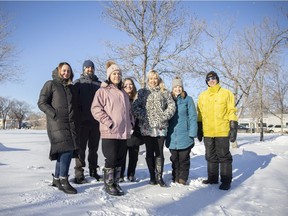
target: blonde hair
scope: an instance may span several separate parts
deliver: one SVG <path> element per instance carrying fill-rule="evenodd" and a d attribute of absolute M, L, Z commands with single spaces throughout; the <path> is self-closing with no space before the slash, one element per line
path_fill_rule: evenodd
<path fill-rule="evenodd" d="M 153 69 L 149 71 L 147 75 L 147 83 L 149 83 L 149 79 L 153 76 L 156 75 L 156 77 L 158 80 L 158 86 L 159 86 L 161 91 L 164 92 L 166 89 L 165 85 L 163 81 L 159 75 L 159 74 L 155 69 L 154 71 Z"/>

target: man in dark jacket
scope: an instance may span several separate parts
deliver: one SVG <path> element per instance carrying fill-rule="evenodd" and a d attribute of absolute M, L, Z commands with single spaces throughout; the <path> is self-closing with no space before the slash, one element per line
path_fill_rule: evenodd
<path fill-rule="evenodd" d="M 88 144 L 88 153 L 89 173 L 91 177 L 95 177 L 98 182 L 101 177 L 97 174 L 98 162 L 98 151 L 100 135 L 99 128 L 99 123 L 93 117 L 90 110 L 91 106 L 95 93 L 99 88 L 101 84 L 97 77 L 94 73 L 95 68 L 93 63 L 90 59 L 83 62 L 83 72 L 80 77 L 80 78 L 76 80 L 74 84 L 78 93 L 79 101 L 78 107 L 79 111 L 79 124 L 80 128 L 79 130 L 80 146 L 79 157 L 76 161 L 75 170 L 75 183 L 80 184 L 87 182 L 84 175 L 85 159 L 85 153 Z"/>

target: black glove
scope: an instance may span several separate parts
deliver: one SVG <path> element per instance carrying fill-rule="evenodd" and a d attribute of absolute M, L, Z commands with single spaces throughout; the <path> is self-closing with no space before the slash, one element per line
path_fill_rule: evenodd
<path fill-rule="evenodd" d="M 236 121 L 230 121 L 230 130 L 229 134 L 230 142 L 235 142 L 237 137 L 238 122 Z"/>
<path fill-rule="evenodd" d="M 198 137 L 199 142 L 201 142 L 203 138 L 203 129 L 202 122 L 197 122 L 198 124 L 197 139 Z"/>

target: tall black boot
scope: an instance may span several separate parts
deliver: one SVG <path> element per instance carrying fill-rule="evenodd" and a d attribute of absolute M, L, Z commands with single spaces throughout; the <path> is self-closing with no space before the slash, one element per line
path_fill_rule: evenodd
<path fill-rule="evenodd" d="M 220 170 L 221 184 L 219 188 L 221 190 L 229 190 L 231 188 L 232 174 L 232 163 L 221 163 L 220 166 Z"/>
<path fill-rule="evenodd" d="M 219 165 L 220 164 L 216 163 L 207 162 L 208 179 L 207 180 L 203 180 L 202 183 L 205 184 L 218 184 L 219 176 Z"/>
<path fill-rule="evenodd" d="M 104 190 L 109 194 L 115 196 L 119 195 L 118 194 L 114 183 L 115 179 L 114 175 L 115 169 L 113 168 L 103 168 L 104 176 Z"/>
<path fill-rule="evenodd" d="M 154 185 L 158 184 L 157 183 L 155 177 L 155 163 L 154 158 L 146 158 L 146 161 L 148 168 L 150 176 L 150 179 L 149 184 Z"/>
<path fill-rule="evenodd" d="M 119 184 L 119 181 L 121 173 L 121 167 L 116 167 L 114 175 L 115 177 L 115 182 L 114 182 L 116 190 L 117 190 L 117 195 L 121 196 L 124 195 L 124 191 L 122 189 Z"/>
<path fill-rule="evenodd" d="M 60 183 L 58 187 L 58 189 L 64 192 L 64 193 L 71 194 L 77 194 L 77 190 L 73 187 L 70 184 L 68 180 L 68 177 L 60 177 Z"/>
<path fill-rule="evenodd" d="M 157 157 L 155 162 L 156 164 L 156 180 L 157 184 L 158 184 L 162 187 L 166 187 L 166 185 L 164 181 L 163 180 L 162 175 L 163 173 L 164 159 L 160 157 Z"/>

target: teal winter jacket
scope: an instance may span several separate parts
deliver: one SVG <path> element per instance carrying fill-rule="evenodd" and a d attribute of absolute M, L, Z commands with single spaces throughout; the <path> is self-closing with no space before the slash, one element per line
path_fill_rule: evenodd
<path fill-rule="evenodd" d="M 197 114 L 195 106 L 193 99 L 185 93 L 183 98 L 180 94 L 177 98 L 173 98 L 176 100 L 176 111 L 173 117 L 169 120 L 168 135 L 167 133 L 166 143 L 165 143 L 167 148 L 175 150 L 179 150 L 194 146 L 194 139 L 197 135 Z"/>

